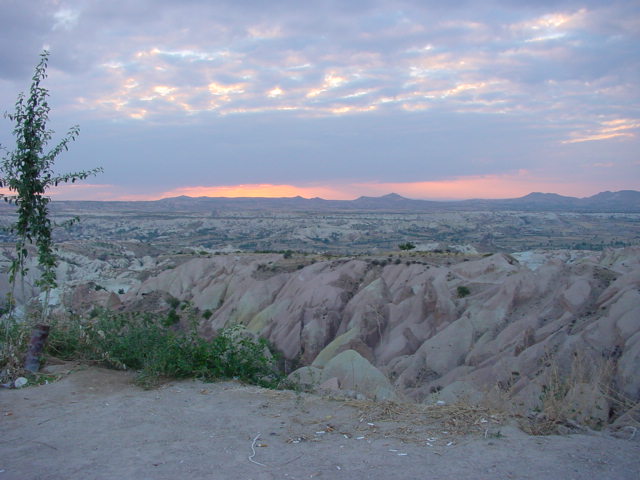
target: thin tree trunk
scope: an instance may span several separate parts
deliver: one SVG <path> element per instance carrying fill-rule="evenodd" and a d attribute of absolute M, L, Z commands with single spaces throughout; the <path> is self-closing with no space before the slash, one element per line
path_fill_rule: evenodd
<path fill-rule="evenodd" d="M 40 367 L 40 357 L 49 334 L 50 326 L 48 325 L 40 324 L 33 328 L 28 349 L 25 357 L 24 368 L 33 373 L 37 372 Z"/>

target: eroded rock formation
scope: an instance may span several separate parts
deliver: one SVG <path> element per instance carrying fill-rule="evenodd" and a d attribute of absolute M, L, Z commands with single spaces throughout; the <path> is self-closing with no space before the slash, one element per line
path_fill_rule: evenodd
<path fill-rule="evenodd" d="M 297 373 L 309 383 L 380 398 L 405 398 L 417 401 L 477 399 L 497 390 L 527 408 L 537 408 L 553 388 L 583 404 L 588 419 L 603 421 L 613 408 L 610 402 L 611 390 L 633 402 L 640 399 L 640 247 L 601 252 L 546 251 L 480 256 L 402 256 L 393 261 L 379 261 L 369 258 L 345 258 L 311 261 L 306 257 L 287 259 L 278 254 L 234 254 L 195 258 L 155 272 L 141 281 L 119 272 L 119 279 L 128 279 L 127 293 L 114 296 L 112 291 L 94 292 L 81 285 L 67 293 L 65 308 L 82 309 L 91 295 L 110 308 L 165 310 L 168 295 L 192 305 L 204 336 L 211 336 L 224 326 L 238 323 L 271 341 L 292 364 L 305 368 Z"/>
<path fill-rule="evenodd" d="M 227 324 L 239 323 L 270 340 L 290 360 L 322 370 L 347 350 L 361 367 L 364 360 L 384 374 L 398 394 L 420 402 L 432 398 L 477 397 L 495 386 L 534 408 L 549 387 L 552 370 L 579 383 L 611 385 L 631 400 L 640 400 L 640 376 L 636 371 L 640 360 L 640 248 L 629 248 L 602 253 L 544 252 L 479 257 L 449 265 L 438 262 L 403 262 L 387 264 L 358 258 L 320 261 L 297 269 L 286 268 L 280 255 L 244 255 L 194 259 L 145 281 L 125 295 L 122 302 L 132 304 L 143 295 L 161 291 L 190 302 L 200 310 L 211 309 L 214 315 L 202 322 L 202 334 L 211 335 Z M 339 387 L 351 390 L 355 380 L 337 376 Z M 324 374 L 317 380 L 321 383 L 330 379 Z"/>

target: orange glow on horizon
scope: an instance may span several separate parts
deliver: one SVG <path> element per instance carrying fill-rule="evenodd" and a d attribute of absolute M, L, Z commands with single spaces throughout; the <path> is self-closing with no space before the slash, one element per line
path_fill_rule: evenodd
<path fill-rule="evenodd" d="M 605 190 L 615 190 L 634 189 L 633 184 L 610 186 L 572 183 L 537 177 L 524 169 L 514 174 L 459 177 L 447 180 L 415 182 L 341 182 L 305 185 L 275 184 L 248 184 L 213 186 L 189 186 L 158 193 L 131 193 L 119 186 L 100 184 L 84 184 L 62 185 L 50 191 L 49 195 L 54 199 L 63 200 L 130 201 L 149 201 L 179 196 L 200 197 L 253 197 L 280 198 L 300 196 L 306 198 L 319 197 L 328 200 L 350 200 L 363 196 L 381 196 L 394 192 L 407 198 L 435 200 L 494 199 L 516 198 L 534 192 L 557 193 L 563 195 L 578 197 L 587 197 Z M 0 188 L 0 194 L 11 195 L 8 190 Z"/>
<path fill-rule="evenodd" d="M 300 196 L 306 198 L 318 197 L 329 200 L 350 200 L 362 196 L 381 196 L 393 192 L 408 198 L 439 200 L 488 199 L 515 198 L 534 192 L 550 192 L 579 197 L 589 196 L 606 189 L 588 185 L 581 185 L 537 178 L 526 171 L 521 171 L 514 174 L 461 177 L 447 180 L 416 182 L 386 182 L 340 183 L 329 185 L 297 186 L 293 185 L 251 184 L 228 186 L 201 186 L 180 188 L 161 194 L 158 199 L 183 195 L 194 197 L 204 196 L 213 197 L 289 197 Z"/>
<path fill-rule="evenodd" d="M 242 185 L 222 186 L 204 186 L 184 187 L 165 192 L 158 197 L 163 198 L 179 196 L 202 197 L 257 197 L 276 198 L 302 196 L 306 198 L 318 197 L 330 199 L 337 198 L 341 193 L 340 191 L 330 187 L 321 186 L 315 187 L 298 187 L 293 185 L 255 184 L 240 184 Z"/>
<path fill-rule="evenodd" d="M 357 185 L 374 196 L 394 192 L 409 198 L 441 200 L 492 199 L 517 198 L 533 192 L 550 192 L 579 197 L 591 195 L 591 186 L 580 186 L 542 179 L 535 178 L 525 171 L 521 171 L 516 174 L 510 175 L 488 175 L 463 177 L 446 180 L 400 183 L 361 184 Z"/>

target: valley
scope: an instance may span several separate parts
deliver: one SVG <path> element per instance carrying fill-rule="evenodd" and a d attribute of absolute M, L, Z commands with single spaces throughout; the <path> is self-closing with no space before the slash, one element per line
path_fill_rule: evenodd
<path fill-rule="evenodd" d="M 484 402 L 497 396 L 504 407 L 528 418 L 549 418 L 552 399 L 561 395 L 564 415 L 596 428 L 638 422 L 632 406 L 640 400 L 640 380 L 636 367 L 640 359 L 640 212 L 609 212 L 509 210 L 462 209 L 460 205 L 445 205 L 442 211 L 423 211 L 397 206 L 398 198 L 367 201 L 368 209 L 351 204 L 309 209 L 305 202 L 281 206 L 255 200 L 245 208 L 213 208 L 216 199 L 179 199 L 174 202 L 54 202 L 53 217 L 58 224 L 77 215 L 81 221 L 68 230 L 57 229 L 59 287 L 51 293 L 53 315 L 79 317 L 91 322 L 102 308 L 115 313 L 146 312 L 162 322 L 170 315 L 175 329 L 196 325 L 200 335 L 210 338 L 226 326 L 239 325 L 250 335 L 266 338 L 283 356 L 286 371 L 305 388 L 353 398 L 433 403 Z M 36 286 L 37 267 L 30 255 L 30 270 L 23 287 L 14 292 L 21 311 L 40 294 Z M 6 270 L 12 256 L 12 237 L 4 231 L 0 266 Z M 0 277 L 0 296 L 12 290 L 5 274 Z M 8 226 L 13 214 L 5 205 L 0 220 Z"/>
<path fill-rule="evenodd" d="M 155 202 L 52 202 L 53 218 L 58 224 L 75 217 L 81 220 L 70 228 L 55 230 L 56 241 L 136 241 L 153 251 L 174 252 L 184 248 L 217 251 L 293 251 L 316 254 L 323 253 L 339 255 L 378 254 L 396 250 L 401 243 L 412 243 L 420 250 L 442 250 L 471 251 L 487 253 L 524 251 L 538 248 L 591 250 L 640 244 L 640 211 L 631 203 L 625 203 L 609 212 L 598 211 L 605 207 L 594 207 L 590 212 L 577 208 L 563 212 L 552 204 L 525 203 L 518 206 L 523 210 L 509 210 L 515 205 L 500 203 L 496 205 L 486 202 L 425 202 L 417 206 L 410 200 L 395 196 L 390 199 L 385 197 L 363 201 L 319 203 L 303 199 L 253 199 L 245 204 L 234 199 L 176 199 L 173 203 L 168 199 Z M 0 242 L 11 242 L 12 238 L 6 228 L 13 220 L 11 206 L 3 205 L 0 212 Z"/>

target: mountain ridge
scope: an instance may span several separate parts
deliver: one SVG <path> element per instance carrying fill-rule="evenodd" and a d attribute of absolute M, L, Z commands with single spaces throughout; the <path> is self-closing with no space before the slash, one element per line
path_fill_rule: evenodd
<path fill-rule="evenodd" d="M 159 204 L 181 204 L 217 206 L 231 206 L 244 207 L 308 209 L 415 211 L 498 210 L 549 211 L 561 211 L 623 213 L 640 213 L 640 191 L 630 190 L 622 190 L 616 192 L 606 191 L 584 198 L 565 196 L 554 193 L 532 192 L 522 197 L 502 199 L 479 199 L 439 201 L 407 198 L 396 193 L 391 193 L 377 197 L 371 196 L 361 196 L 353 200 L 329 200 L 316 197 L 312 198 L 296 197 L 192 197 L 185 196 L 164 198 L 153 202 Z"/>
<path fill-rule="evenodd" d="M 329 200 L 318 197 L 306 198 L 300 196 L 290 197 L 192 197 L 184 195 L 153 200 L 120 201 L 98 200 L 55 200 L 50 203 L 52 211 L 64 211 L 78 208 L 99 211 L 126 211 L 132 209 L 152 212 L 173 211 L 208 211 L 218 209 L 228 209 L 258 211 L 263 210 L 284 210 L 318 212 L 357 212 L 374 211 L 395 213 L 412 212 L 434 213 L 439 212 L 474 211 L 572 212 L 581 213 L 640 213 L 640 191 L 632 190 L 604 191 L 591 196 L 581 198 L 560 195 L 555 193 L 532 192 L 522 197 L 501 199 L 429 200 L 407 198 L 395 193 L 378 196 L 361 196 L 352 200 Z M 14 208 L 9 203 L 0 202 L 0 209 Z"/>

